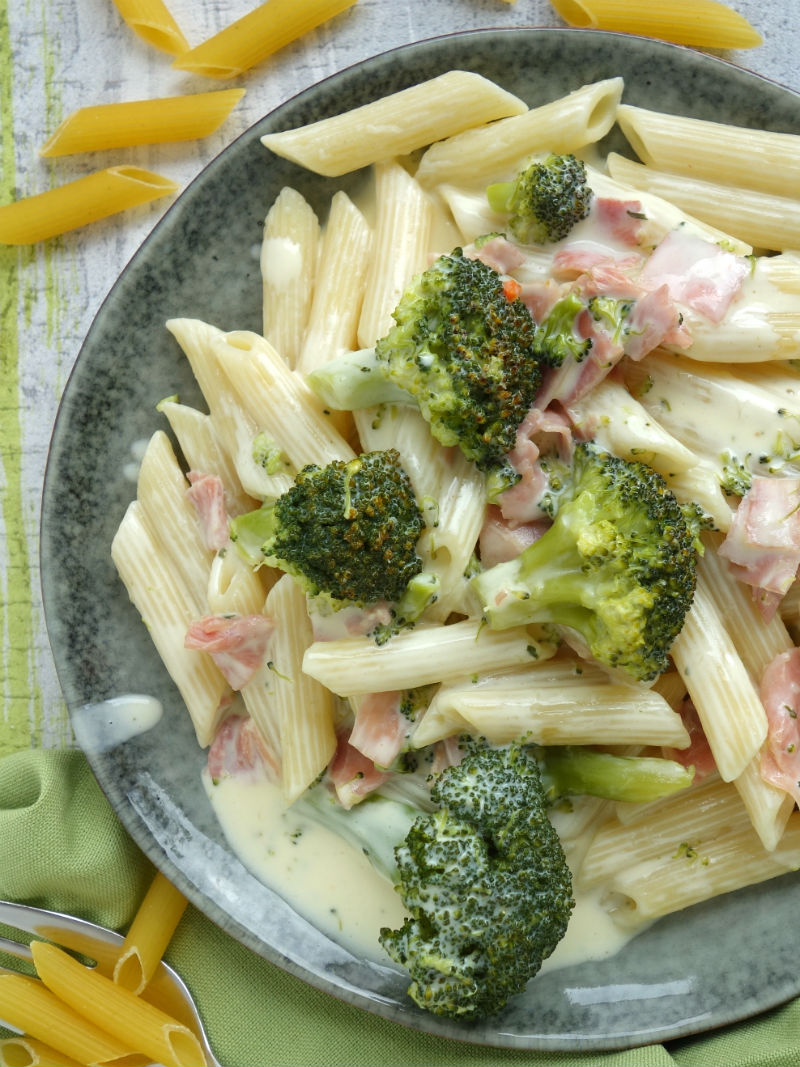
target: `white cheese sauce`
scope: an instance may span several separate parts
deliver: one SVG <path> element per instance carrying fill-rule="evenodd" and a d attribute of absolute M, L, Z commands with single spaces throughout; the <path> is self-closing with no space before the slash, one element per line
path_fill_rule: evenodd
<path fill-rule="evenodd" d="M 405 915 L 401 900 L 389 882 L 374 870 L 366 857 L 330 831 L 282 807 L 279 786 L 242 777 L 226 777 L 213 784 L 206 773 L 204 781 L 210 803 L 233 851 L 253 874 L 291 904 L 295 910 L 355 955 L 378 961 L 387 960 L 377 940 L 381 926 L 401 926 Z M 566 936 L 541 970 L 610 957 L 638 931 L 618 926 L 600 901 L 600 891 L 586 892 L 576 891 L 576 906 Z"/>

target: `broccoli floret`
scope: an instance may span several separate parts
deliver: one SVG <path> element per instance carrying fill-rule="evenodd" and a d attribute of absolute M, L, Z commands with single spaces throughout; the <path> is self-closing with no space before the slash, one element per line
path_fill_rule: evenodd
<path fill-rule="evenodd" d="M 519 993 L 564 936 L 574 903 L 570 873 L 557 835 L 549 821 L 537 762 L 517 746 L 506 749 L 486 749 L 467 755 L 459 765 L 445 770 L 430 791 L 438 811 L 419 817 L 396 852 L 400 894 L 411 915 L 399 930 L 381 930 L 380 941 L 391 957 L 408 969 L 412 980 L 408 993 L 422 1008 L 441 1016 L 472 1019 L 498 1013 L 512 995 Z"/>
<path fill-rule="evenodd" d="M 346 812 L 321 783 L 296 800 L 294 809 L 321 823 L 365 854 L 377 871 L 394 884 L 410 915 L 398 930 L 382 929 L 379 940 L 391 957 L 409 971 L 412 981 L 408 993 L 421 1008 L 441 1016 L 466 1019 L 496 1015 L 512 996 L 522 991 L 563 937 L 574 905 L 571 876 L 558 836 L 546 812 L 566 796 L 588 794 L 619 801 L 657 799 L 690 785 L 693 772 L 667 759 L 615 756 L 579 747 L 489 747 L 483 738 L 459 738 L 463 761 L 436 775 L 398 775 Z M 397 782 L 397 792 L 382 794 Z"/>
<path fill-rule="evenodd" d="M 536 325 L 526 305 L 505 286 L 502 276 L 479 260 L 469 258 L 459 249 L 440 257 L 411 283 L 394 312 L 395 326 L 369 351 L 338 357 L 308 376 L 310 385 L 327 404 L 343 411 L 389 402 L 416 404 L 437 439 L 446 446 L 456 446 L 483 471 L 503 464 L 506 454 L 514 447 L 516 431 L 532 404 L 541 381 L 541 370 L 534 344 Z"/>
<path fill-rule="evenodd" d="M 567 236 L 574 225 L 589 214 L 593 193 L 587 182 L 586 167 L 574 155 L 550 153 L 545 159 L 531 162 L 512 182 L 495 183 L 487 188 L 487 196 L 491 208 L 498 213 L 509 215 L 509 228 L 512 235 L 523 244 L 542 244 L 559 241 Z"/>
<path fill-rule="evenodd" d="M 682 510 L 661 476 L 643 463 L 623 460 L 586 443 L 575 449 L 570 487 L 560 496 L 554 521 L 545 534 L 512 560 L 483 571 L 471 579 L 491 628 L 500 629 L 537 622 L 550 623 L 576 631 L 596 659 L 642 680 L 649 680 L 665 670 L 668 652 L 692 602 L 696 579 L 694 534 Z"/>
<path fill-rule="evenodd" d="M 233 519 L 230 536 L 253 564 L 266 562 L 292 575 L 311 596 L 326 595 L 336 603 L 366 604 L 403 601 L 409 586 L 423 570 L 423 563 L 415 547 L 425 524 L 397 450 L 370 452 L 349 461 L 335 461 L 324 467 L 309 465 L 299 472 L 292 487 L 275 501 L 267 501 L 257 510 Z"/>

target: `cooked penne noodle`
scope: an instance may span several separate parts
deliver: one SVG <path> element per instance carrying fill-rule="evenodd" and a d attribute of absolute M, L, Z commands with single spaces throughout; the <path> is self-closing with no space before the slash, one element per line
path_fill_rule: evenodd
<path fill-rule="evenodd" d="M 609 173 L 615 178 L 646 190 L 672 202 L 692 216 L 758 248 L 778 251 L 800 247 L 800 199 L 731 186 L 693 176 L 673 174 L 651 168 L 612 153 L 608 157 Z"/>
<path fill-rule="evenodd" d="M 620 923 L 648 921 L 681 910 L 699 902 L 800 869 L 800 813 L 796 812 L 789 821 L 780 845 L 773 852 L 766 852 L 750 825 L 733 826 L 707 839 L 693 840 L 690 827 L 676 850 L 634 867 L 621 866 L 607 885 L 608 892 L 624 897 L 627 903 L 612 913 Z"/>
<path fill-rule="evenodd" d="M 357 328 L 367 277 L 372 236 L 371 230 L 363 214 L 342 190 L 333 195 L 322 241 L 308 321 L 295 367 L 300 373 L 307 374 L 341 352 L 358 348 Z M 275 346 L 286 355 L 278 342 Z"/>
<path fill-rule="evenodd" d="M 714 604 L 702 573 L 698 576 L 693 605 L 687 616 L 682 630 L 672 646 L 672 657 L 698 713 L 721 777 L 727 782 L 737 778 L 748 764 L 759 752 L 767 732 L 766 714 L 757 692 Z"/>
<path fill-rule="evenodd" d="M 151 1056 L 154 1062 L 169 1067 L 206 1067 L 205 1056 L 197 1038 L 189 1029 L 120 985 L 83 965 L 63 950 L 46 942 L 34 941 L 31 945 L 35 967 L 43 983 L 61 1000 L 80 1015 L 90 1015 L 97 1025 L 123 1045 Z"/>
<path fill-rule="evenodd" d="M 223 698 L 229 691 L 223 676 L 207 653 L 188 650 L 184 647 L 185 634 L 189 626 L 202 612 L 148 528 L 139 504 L 135 500 L 128 508 L 112 543 L 112 559 L 133 603 L 147 626 L 155 647 L 182 696 L 191 717 L 199 745 L 206 748 L 213 739 L 223 714 L 221 706 Z"/>
<path fill-rule="evenodd" d="M 413 276 L 428 266 L 429 246 L 433 217 L 433 206 L 428 194 L 395 160 L 375 166 L 376 221 L 367 276 L 368 282 L 364 295 L 357 332 L 359 348 L 369 348 L 393 326 L 392 312 Z"/>
<path fill-rule="evenodd" d="M 141 994 L 154 974 L 185 910 L 188 902 L 183 895 L 161 872 L 157 872 L 144 898 L 138 908 L 121 948 L 113 973 L 113 981 L 134 994 Z"/>
<path fill-rule="evenodd" d="M 308 464 L 325 465 L 335 460 L 348 460 L 354 457 L 354 451 L 337 430 L 322 403 L 310 390 L 301 376 L 292 371 L 269 342 L 257 334 L 245 331 L 224 334 L 217 332 L 213 343 L 219 366 L 232 385 L 240 408 L 254 421 L 258 421 L 296 471 Z"/>
<path fill-rule="evenodd" d="M 96 1020 L 90 1021 L 37 979 L 8 972 L 0 974 L 0 1017 L 8 1024 L 81 1064 L 90 1065 L 105 1065 L 129 1055 L 136 1049 L 100 1027 Z"/>
<path fill-rule="evenodd" d="M 316 173 L 332 178 L 369 165 L 405 155 L 474 126 L 526 112 L 527 108 L 523 101 L 478 74 L 454 70 L 354 109 L 292 130 L 264 135 L 260 140 L 270 150 Z"/>
<path fill-rule="evenodd" d="M 800 135 L 757 130 L 689 117 L 657 112 L 625 104 L 617 108 L 616 121 L 641 162 L 655 170 L 693 177 L 724 185 L 759 191 L 783 198 L 795 198 L 800 184 Z"/>
<path fill-rule="evenodd" d="M 423 626 L 396 634 L 388 644 L 380 646 L 368 637 L 315 642 L 308 648 L 303 661 L 303 670 L 341 696 L 406 689 L 459 678 L 476 673 L 523 665 L 553 654 L 553 647 L 532 637 L 526 630 L 519 628 L 492 632 L 478 620 L 470 619 L 444 626 Z"/>
<path fill-rule="evenodd" d="M 560 16 L 572 26 L 639 34 L 690 46 L 720 49 L 745 49 L 757 47 L 763 43 L 763 39 L 756 29 L 739 13 L 717 0 L 668 0 L 658 5 L 643 3 L 631 4 L 630 0 L 551 0 L 552 5 Z"/>
<path fill-rule="evenodd" d="M 108 104 L 80 108 L 65 119 L 40 149 L 40 156 L 49 157 L 141 145 L 193 140 L 208 136 L 220 126 L 245 93 L 244 89 L 230 89 L 221 91 Z"/>
<path fill-rule="evenodd" d="M 126 23 L 144 40 L 152 46 L 171 55 L 176 56 L 188 50 L 189 44 L 163 0 L 114 0 L 115 6 Z"/>
<path fill-rule="evenodd" d="M 18 245 L 38 242 L 70 231 L 128 209 L 172 194 L 179 188 L 176 183 L 155 173 L 133 166 L 115 166 L 96 172 L 63 185 L 0 207 L 0 244 Z"/>
<path fill-rule="evenodd" d="M 241 484 L 234 462 L 219 440 L 211 416 L 173 400 L 164 400 L 158 406 L 158 410 L 165 415 L 174 434 L 181 452 L 189 469 L 200 472 L 213 472 L 222 480 L 228 513 L 234 516 L 253 509 L 257 504 L 256 499 L 246 493 Z"/>
<path fill-rule="evenodd" d="M 79 1062 L 39 1040 L 28 1036 L 21 1036 L 12 1038 L 0 1039 L 0 1067 L 81 1067 Z"/>
<path fill-rule="evenodd" d="M 266 215 L 260 258 L 263 302 L 263 332 L 292 368 L 296 364 L 308 322 L 314 292 L 320 239 L 320 226 L 316 215 L 303 196 L 293 188 L 286 187 L 279 194 Z"/>
<path fill-rule="evenodd" d="M 470 128 L 431 145 L 423 155 L 416 173 L 417 180 L 428 188 L 446 183 L 484 185 L 492 179 L 512 174 L 526 157 L 542 151 L 572 152 L 598 141 L 611 130 L 623 88 L 622 78 L 611 78 L 582 87 L 562 98 L 535 108 L 514 114 L 495 122 L 472 123 Z"/>
<path fill-rule="evenodd" d="M 413 735 L 412 743 L 417 749 L 464 731 L 487 738 L 492 744 L 505 745 L 515 741 L 543 745 L 574 744 L 578 745 L 619 744 L 664 745 L 683 749 L 689 745 L 689 736 L 679 716 L 657 692 L 614 681 L 601 669 L 571 660 L 553 659 L 504 676 L 440 687 Z"/>
<path fill-rule="evenodd" d="M 300 6 L 293 0 L 267 0 L 262 4 L 227 26 L 217 34 L 179 55 L 172 65 L 176 69 L 219 79 L 236 77 L 260 63 L 269 56 L 350 7 L 356 0 L 305 0 Z"/>
<path fill-rule="evenodd" d="M 303 655 L 314 640 L 304 594 L 292 578 L 285 574 L 272 588 L 266 602 L 266 613 L 276 620 L 277 626 L 270 645 L 272 661 L 269 665 L 270 698 L 274 703 L 280 728 L 282 776 L 281 785 L 283 798 L 287 805 L 300 796 L 328 765 L 336 748 L 333 697 L 331 692 L 303 670 Z"/>
<path fill-rule="evenodd" d="M 239 552 L 231 547 L 219 552 L 214 558 L 209 574 L 207 594 L 208 611 L 215 614 L 227 614 L 248 615 L 261 613 L 267 592 L 265 578 L 277 573 L 271 568 L 265 567 L 254 569 L 247 563 Z"/>

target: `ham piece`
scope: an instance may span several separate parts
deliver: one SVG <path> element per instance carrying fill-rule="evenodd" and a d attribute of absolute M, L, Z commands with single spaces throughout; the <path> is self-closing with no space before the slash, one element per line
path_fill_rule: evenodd
<path fill-rule="evenodd" d="M 732 522 L 718 553 L 728 559 L 735 577 L 754 588 L 754 596 L 764 618 L 769 621 L 781 600 L 795 579 L 800 563 L 800 477 L 756 477 L 734 512 Z"/>
<path fill-rule="evenodd" d="M 279 777 L 279 765 L 250 716 L 233 714 L 228 716 L 221 725 L 209 749 L 207 764 L 208 772 L 212 780 L 216 782 L 225 777 L 244 777 L 254 780 L 265 779 L 276 782 Z"/>
<path fill-rule="evenodd" d="M 275 627 L 274 620 L 262 615 L 208 615 L 194 621 L 188 629 L 184 642 L 186 649 L 208 652 L 232 688 L 238 691 L 249 682 L 264 660 L 268 644 Z"/>
<path fill-rule="evenodd" d="M 760 772 L 764 780 L 791 795 L 800 804 L 800 728 L 797 721 L 800 710 L 800 648 L 793 648 L 777 655 L 767 666 L 762 676 L 760 694 L 767 715 L 768 725 L 767 741 L 762 751 Z"/>
<path fill-rule="evenodd" d="M 187 475 L 190 485 L 187 494 L 196 510 L 204 543 L 209 550 L 218 551 L 229 542 L 229 525 L 225 503 L 223 483 L 218 476 L 191 471 Z"/>

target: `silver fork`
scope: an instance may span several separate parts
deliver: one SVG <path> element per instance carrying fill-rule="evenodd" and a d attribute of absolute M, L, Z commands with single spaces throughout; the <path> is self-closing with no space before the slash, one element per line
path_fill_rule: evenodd
<path fill-rule="evenodd" d="M 120 934 L 91 922 L 62 913 L 0 900 L 0 923 L 7 925 L 81 954 L 93 960 L 99 972 L 111 976 L 123 938 Z M 200 1041 L 209 1067 L 221 1067 L 211 1048 L 196 1006 L 186 985 L 174 969 L 162 961 L 144 993 L 143 997 L 189 1028 Z M 5 938 L 0 938 L 0 949 L 17 959 L 32 960 L 32 953 L 27 945 Z M 8 969 L 0 967 L 0 972 Z"/>

